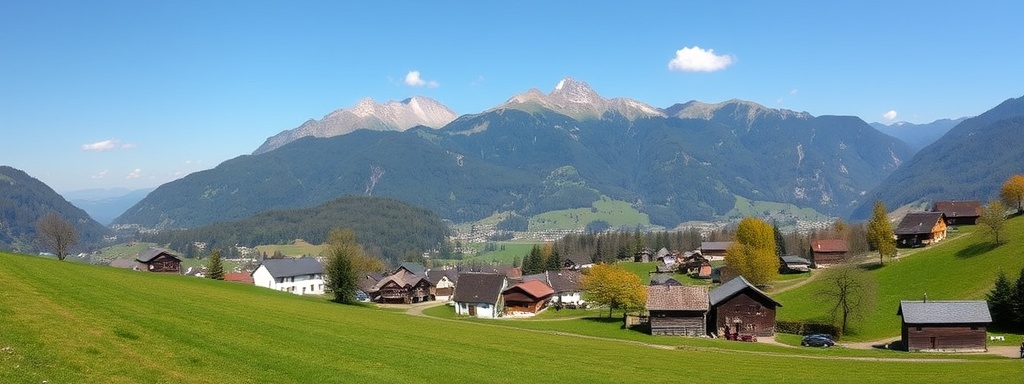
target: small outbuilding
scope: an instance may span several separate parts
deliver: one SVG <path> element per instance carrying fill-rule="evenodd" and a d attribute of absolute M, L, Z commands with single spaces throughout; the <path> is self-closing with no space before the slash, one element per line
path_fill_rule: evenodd
<path fill-rule="evenodd" d="M 992 321 L 986 301 L 981 300 L 959 301 L 901 301 L 897 314 L 902 318 L 901 341 L 909 351 L 956 352 L 972 352 L 987 351 L 986 333 L 988 324 Z"/>
<path fill-rule="evenodd" d="M 503 291 L 502 295 L 505 305 L 505 315 L 533 315 L 546 308 L 555 291 L 551 287 L 541 280 L 532 280 L 519 283 L 510 287 Z"/>
<path fill-rule="evenodd" d="M 840 263 L 846 260 L 847 255 L 849 251 L 849 245 L 844 239 L 817 239 L 811 241 L 811 258 L 812 266 L 816 268 L 830 265 Z"/>
<path fill-rule="evenodd" d="M 723 260 L 728 249 L 732 243 L 731 241 L 725 241 L 723 242 L 702 242 L 701 244 L 700 253 L 708 260 Z"/>
<path fill-rule="evenodd" d="M 667 335 L 701 337 L 706 335 L 706 326 L 709 307 L 708 292 L 705 287 L 695 286 L 674 286 L 656 285 L 647 287 L 648 291 L 646 306 L 649 313 L 649 326 L 651 335 Z"/>
<path fill-rule="evenodd" d="M 136 259 L 138 265 L 138 269 L 151 272 L 158 272 L 181 273 L 180 265 L 181 259 L 168 250 L 160 248 L 149 248 L 139 252 Z"/>
<path fill-rule="evenodd" d="M 944 216 L 947 225 L 974 225 L 981 214 L 981 205 L 979 201 L 975 200 L 973 201 L 939 201 L 934 204 L 932 212 L 941 212 Z"/>

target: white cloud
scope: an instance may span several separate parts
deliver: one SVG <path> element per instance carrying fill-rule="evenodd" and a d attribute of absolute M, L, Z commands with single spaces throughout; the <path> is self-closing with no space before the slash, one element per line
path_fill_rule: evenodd
<path fill-rule="evenodd" d="M 799 91 L 799 90 L 795 88 L 790 91 L 790 95 L 796 95 Z"/>
<path fill-rule="evenodd" d="M 117 149 L 130 149 L 135 147 L 137 145 L 130 143 L 123 143 L 119 140 L 115 139 L 110 139 L 92 143 L 83 144 L 81 147 L 83 151 L 105 151 Z"/>
<path fill-rule="evenodd" d="M 439 86 L 438 82 L 434 80 L 426 80 L 422 79 L 419 71 L 411 71 L 406 74 L 405 81 L 406 85 L 413 87 L 417 87 L 426 86 L 431 88 L 435 88 Z"/>
<path fill-rule="evenodd" d="M 897 116 L 897 112 L 895 110 L 891 110 L 882 115 L 882 116 L 885 120 L 890 121 L 894 120 Z"/>
<path fill-rule="evenodd" d="M 127 174 L 126 179 L 133 179 L 141 177 L 142 173 L 142 169 L 137 168 L 131 172 Z"/>
<path fill-rule="evenodd" d="M 735 61 L 731 55 L 715 55 L 713 49 L 703 49 L 698 46 L 686 47 L 676 51 L 676 56 L 667 64 L 670 70 L 686 72 L 712 72 L 724 69 Z"/>
<path fill-rule="evenodd" d="M 105 177 L 108 173 L 110 171 L 106 170 L 104 170 L 90 176 L 93 179 L 101 179 Z"/>

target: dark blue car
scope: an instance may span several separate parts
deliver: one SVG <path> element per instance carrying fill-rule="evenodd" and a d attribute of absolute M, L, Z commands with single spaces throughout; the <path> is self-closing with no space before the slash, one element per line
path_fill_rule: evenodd
<path fill-rule="evenodd" d="M 831 336 L 823 334 L 811 334 L 803 337 L 801 341 L 801 346 L 822 347 L 830 347 L 835 345 L 835 343 Z"/>

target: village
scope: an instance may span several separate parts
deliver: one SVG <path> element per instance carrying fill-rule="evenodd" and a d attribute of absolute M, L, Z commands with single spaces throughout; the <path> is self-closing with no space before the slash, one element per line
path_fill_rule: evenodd
<path fill-rule="evenodd" d="M 706 241 L 696 250 L 679 251 L 643 249 L 624 262 L 656 263 L 650 274 L 643 311 L 622 315 L 622 326 L 641 330 L 651 335 L 719 338 L 751 342 L 771 340 L 780 329 L 775 316 L 785 306 L 722 262 L 732 242 Z M 587 255 L 569 255 L 563 259 L 560 268 L 524 275 L 520 266 L 499 263 L 429 268 L 417 262 L 406 262 L 385 273 L 372 273 L 360 276 L 355 294 L 358 301 L 388 305 L 426 304 L 445 305 L 458 316 L 493 319 L 529 318 L 545 311 L 575 310 L 594 306 L 589 302 L 581 280 L 596 263 Z M 987 326 L 993 320 L 985 300 L 947 300 L 923 297 L 920 301 L 900 301 L 897 315 L 901 318 L 900 340 L 892 346 L 901 350 L 941 352 L 987 352 Z M 224 280 L 302 295 L 326 295 L 324 267 L 321 260 L 311 257 L 293 258 L 278 256 L 262 260 L 254 270 L 224 274 Z M 975 224 L 983 208 L 978 201 L 946 201 L 935 203 L 930 211 L 908 212 L 893 230 L 897 246 L 911 249 L 929 246 L 945 239 L 950 228 Z M 810 258 L 790 255 L 779 256 L 779 274 L 801 274 L 852 261 L 846 240 L 822 238 L 812 240 Z M 112 266 L 159 273 L 182 273 L 203 278 L 203 269 L 181 271 L 181 257 L 165 249 L 151 248 L 140 252 L 135 260 L 114 260 Z M 801 330 L 808 335 L 801 345 L 828 347 L 834 345 L 837 330 L 826 328 Z M 686 284 L 675 278 L 676 274 L 708 282 L 700 285 Z"/>

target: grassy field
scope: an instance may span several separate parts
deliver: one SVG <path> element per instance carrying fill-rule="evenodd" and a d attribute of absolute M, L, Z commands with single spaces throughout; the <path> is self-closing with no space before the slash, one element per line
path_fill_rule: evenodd
<path fill-rule="evenodd" d="M 900 300 L 921 300 L 926 293 L 930 300 L 983 299 L 991 288 L 999 270 L 1004 270 L 1012 279 L 1017 277 L 1024 265 L 1024 216 L 1007 220 L 1004 236 L 1008 242 L 998 247 L 993 247 L 990 235 L 979 232 L 977 227 L 960 227 L 959 235 L 930 247 L 922 249 L 878 268 L 876 263 L 863 264 L 876 278 L 878 286 L 877 309 L 871 313 L 845 336 L 844 340 L 879 340 L 887 338 L 898 339 L 900 331 L 900 318 L 896 314 Z M 818 279 L 804 285 L 773 296 L 785 306 L 777 313 L 781 320 L 829 320 L 827 309 L 816 296 L 824 283 Z"/>
<path fill-rule="evenodd" d="M 483 252 L 476 256 L 463 258 L 463 260 L 475 260 L 488 262 L 497 261 L 502 263 L 511 264 L 517 256 L 521 260 L 529 254 L 533 246 L 540 243 L 532 242 L 508 241 L 510 242 L 492 242 L 499 247 L 498 250 L 486 252 Z M 482 250 L 484 243 L 470 245 Z M 504 249 L 500 248 L 503 245 Z"/>
<path fill-rule="evenodd" d="M 270 382 L 449 382 L 453 379 L 469 382 L 588 382 L 691 381 L 697 378 L 681 369 L 651 369 L 662 361 L 701 361 L 700 377 L 729 382 L 787 383 L 826 380 L 833 382 L 1001 382 L 1024 375 L 1024 365 L 1013 359 L 971 358 L 906 360 L 886 358 L 856 359 L 827 359 L 803 349 L 741 343 L 669 347 L 647 341 L 684 342 L 683 338 L 656 338 L 622 329 L 623 338 L 579 337 L 588 333 L 607 334 L 619 326 L 607 321 L 569 320 L 480 322 L 419 317 L 367 307 L 337 305 L 319 297 L 302 297 L 246 285 L 172 275 L 160 275 L 0 253 L 0 325 L 0 382 L 20 383 L 39 382 L 169 383 L 190 382 L 227 383 Z M 532 329 L 503 326 L 509 323 Z M 714 340 L 690 339 L 707 344 Z"/>
<path fill-rule="evenodd" d="M 603 220 L 609 223 L 612 228 L 634 228 L 638 226 L 649 227 L 650 221 L 646 214 L 639 212 L 627 202 L 615 200 L 603 196 L 600 200 L 596 201 L 592 204 L 592 208 L 585 208 L 551 211 L 533 216 L 530 220 L 529 231 L 539 231 L 559 229 L 582 229 L 589 223 L 596 220 Z"/>
<path fill-rule="evenodd" d="M 297 257 L 304 255 L 308 255 L 315 256 L 319 255 L 324 248 L 322 245 L 317 245 L 311 244 L 301 239 L 297 239 L 290 244 L 284 245 L 260 245 L 255 248 L 260 252 L 269 255 L 273 255 L 275 251 L 279 251 L 286 256 Z"/>
<path fill-rule="evenodd" d="M 772 221 L 776 221 L 782 225 L 781 229 L 787 231 L 793 229 L 791 224 L 798 220 L 805 221 L 832 221 L 828 217 L 810 208 L 800 208 L 794 205 L 781 203 L 750 200 L 736 195 L 736 202 L 733 209 L 722 216 L 727 220 L 737 220 L 747 217 L 756 217 Z"/>

